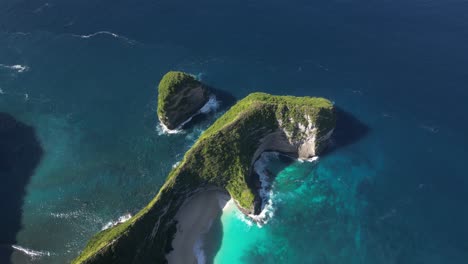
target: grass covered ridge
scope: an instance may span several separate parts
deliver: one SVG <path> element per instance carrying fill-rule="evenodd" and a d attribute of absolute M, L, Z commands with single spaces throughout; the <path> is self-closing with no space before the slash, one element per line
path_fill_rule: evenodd
<path fill-rule="evenodd" d="M 181 163 L 169 173 L 166 182 L 154 199 L 136 215 L 126 222 L 96 234 L 89 242 L 81 254 L 72 263 L 165 263 L 165 255 L 169 248 L 175 231 L 174 216 L 181 205 L 195 190 L 208 186 L 214 186 L 227 190 L 240 206 L 247 210 L 253 210 L 255 196 L 250 177 L 251 164 L 255 152 L 261 143 L 261 139 L 279 128 L 278 120 L 282 120 L 282 127 L 290 132 L 294 137 L 300 137 L 300 131 L 297 131 L 297 122 L 305 123 L 308 117 L 315 125 L 319 136 L 325 134 L 334 128 L 335 123 L 334 106 L 329 100 L 322 98 L 282 96 L 274 96 L 263 93 L 253 93 L 238 102 L 203 133 L 197 141 L 185 155 Z M 175 74 L 176 78 L 167 79 L 168 83 L 186 81 L 184 76 Z M 155 236 L 151 237 L 152 232 Z"/>

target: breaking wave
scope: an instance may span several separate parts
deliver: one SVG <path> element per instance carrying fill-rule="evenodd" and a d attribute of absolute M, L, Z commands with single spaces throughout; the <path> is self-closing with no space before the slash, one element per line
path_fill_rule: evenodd
<path fill-rule="evenodd" d="M 276 152 L 265 152 L 260 155 L 260 157 L 254 164 L 254 171 L 258 174 L 260 183 L 259 195 L 262 201 L 262 205 L 260 214 L 256 215 L 252 214 L 248 214 L 249 218 L 256 222 L 257 226 L 261 228 L 264 225 L 268 223 L 270 219 L 274 216 L 275 211 L 274 204 L 274 194 L 272 186 L 272 179 L 270 173 L 267 168 L 268 163 L 273 159 L 277 159 L 280 153 Z M 307 162 L 312 162 L 317 161 L 319 157 L 317 156 L 307 159 L 297 159 L 300 163 Z M 252 225 L 251 221 L 244 216 L 241 220 L 246 223 L 250 226 Z"/>
<path fill-rule="evenodd" d="M 33 259 L 38 258 L 45 256 L 49 256 L 53 255 L 49 252 L 47 251 L 38 251 L 22 247 L 18 245 L 12 245 L 12 248 L 29 256 Z"/>
<path fill-rule="evenodd" d="M 260 228 L 265 224 L 272 218 L 274 214 L 273 199 L 273 192 L 271 186 L 271 181 L 270 174 L 267 168 L 268 163 L 273 159 L 278 157 L 279 153 L 275 152 L 263 152 L 260 157 L 254 164 L 254 168 L 255 172 L 259 175 L 260 185 L 259 194 L 262 201 L 262 209 L 259 215 L 249 214 L 249 217 L 255 221 Z"/>
<path fill-rule="evenodd" d="M 116 221 L 111 221 L 104 225 L 101 231 L 113 227 L 117 225 L 125 222 L 129 220 L 132 216 L 129 212 L 128 214 L 123 215 L 119 217 Z"/>
<path fill-rule="evenodd" d="M 182 128 L 186 124 L 192 120 L 196 115 L 201 114 L 207 114 L 211 112 L 215 112 L 219 109 L 220 103 L 217 99 L 215 95 L 211 95 L 209 99 L 202 108 L 193 115 L 183 122 L 175 129 L 170 129 L 161 122 L 159 122 L 156 128 L 158 135 L 171 134 L 179 134 L 184 132 Z"/>

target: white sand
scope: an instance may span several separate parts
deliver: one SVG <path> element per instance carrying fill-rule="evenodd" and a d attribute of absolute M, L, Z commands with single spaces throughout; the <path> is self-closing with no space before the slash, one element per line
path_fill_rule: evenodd
<path fill-rule="evenodd" d="M 179 210 L 175 217 L 178 222 L 176 234 L 172 243 L 174 250 L 167 255 L 168 264 L 192 264 L 197 263 L 197 254 L 199 262 L 203 262 L 204 257 L 199 248 L 203 234 L 208 232 L 215 217 L 220 217 L 223 208 L 229 199 L 229 196 L 220 191 L 214 190 L 209 190 L 194 195 L 189 201 L 185 202 Z"/>

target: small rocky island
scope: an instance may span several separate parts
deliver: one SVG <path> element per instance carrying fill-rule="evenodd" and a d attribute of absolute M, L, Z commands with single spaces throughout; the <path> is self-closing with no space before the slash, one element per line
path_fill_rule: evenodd
<path fill-rule="evenodd" d="M 209 92 L 206 86 L 192 76 L 186 73 L 175 71 L 170 71 L 164 75 L 159 84 L 158 89 L 158 107 L 157 114 L 160 121 L 167 129 L 172 130 L 177 129 L 199 112 L 202 107 L 209 101 Z"/>
<path fill-rule="evenodd" d="M 322 98 L 283 96 L 275 96 L 263 93 L 253 93 L 238 102 L 201 135 L 199 139 L 185 155 L 182 161 L 169 174 L 165 183 L 155 198 L 145 207 L 128 221 L 96 234 L 73 263 L 167 263 L 166 255 L 172 248 L 172 241 L 177 231 L 177 222 L 174 218 L 183 204 L 199 193 L 210 190 L 219 190 L 227 192 L 245 214 L 257 214 L 261 206 L 258 178 L 253 176 L 253 165 L 264 151 L 276 151 L 287 155 L 304 159 L 314 157 L 324 150 L 335 127 L 336 119 L 334 106 L 329 100 Z M 163 87 L 175 83 L 191 83 L 186 87 L 195 87 L 196 83 L 177 73 L 170 73 L 179 77 L 162 80 Z M 177 112 L 177 107 L 163 106 L 162 118 Z M 172 93 L 169 91 L 164 97 L 166 101 L 181 102 L 184 97 L 168 100 Z M 187 116 L 190 111 L 185 109 L 182 115 Z M 197 96 L 204 98 L 201 90 Z M 172 127 L 178 123 L 173 121 Z"/>

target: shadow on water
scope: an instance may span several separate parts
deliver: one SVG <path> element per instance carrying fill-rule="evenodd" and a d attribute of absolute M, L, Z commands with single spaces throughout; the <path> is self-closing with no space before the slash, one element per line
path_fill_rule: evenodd
<path fill-rule="evenodd" d="M 12 253 L 12 247 L 16 242 L 16 235 L 21 227 L 21 210 L 25 193 L 25 188 L 39 163 L 43 152 L 35 132 L 33 128 L 17 120 L 12 116 L 8 114 L 0 112 L 0 178 L 1 182 L 0 187 L 0 209 L 3 216 L 0 221 L 0 263 L 10 263 L 10 257 Z"/>
<path fill-rule="evenodd" d="M 233 95 L 226 91 L 212 87 L 208 87 L 211 93 L 215 95 L 219 103 L 219 107 L 217 111 L 217 112 L 221 112 L 227 110 L 237 102 L 237 100 Z M 194 127 L 195 125 L 205 121 L 210 118 L 213 114 L 211 111 L 210 113 L 206 114 L 200 114 L 193 117 L 191 121 L 184 125 L 183 129 L 189 129 Z"/>
<path fill-rule="evenodd" d="M 365 137 L 370 131 L 370 128 L 355 117 L 350 113 L 346 111 L 341 108 L 336 106 L 336 115 L 337 117 L 336 126 L 332 136 L 332 143 L 322 155 L 326 155 L 338 149 L 346 146 L 351 145 Z"/>

